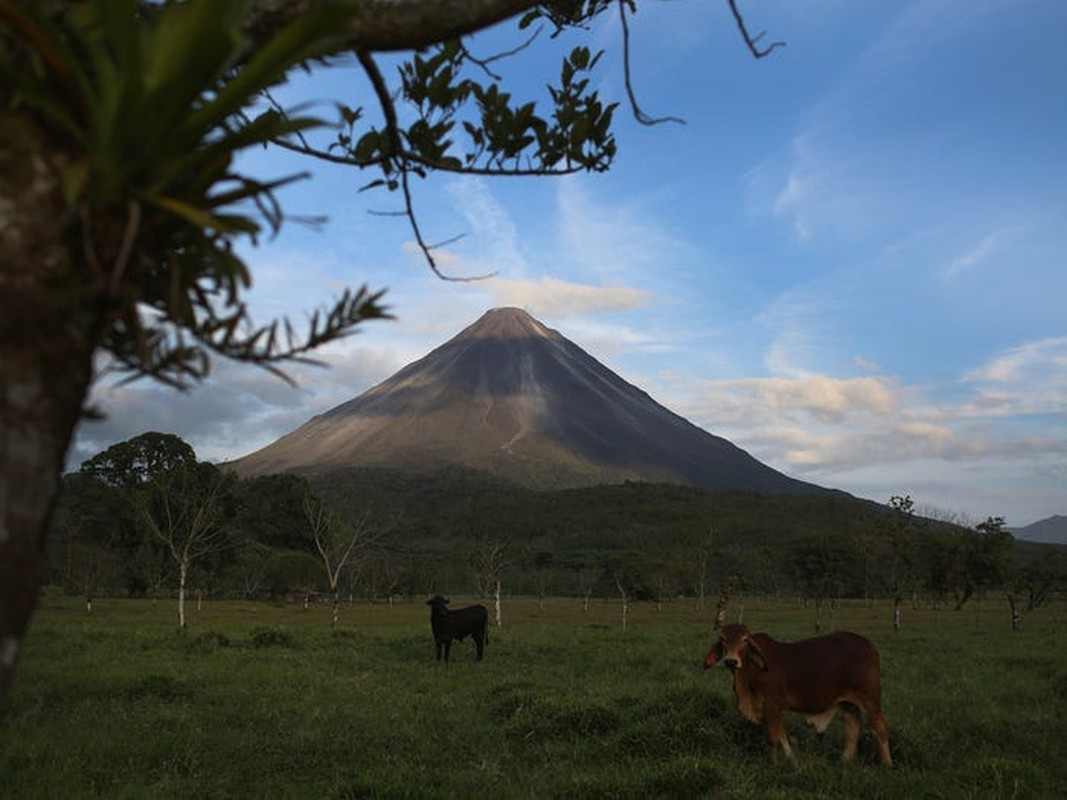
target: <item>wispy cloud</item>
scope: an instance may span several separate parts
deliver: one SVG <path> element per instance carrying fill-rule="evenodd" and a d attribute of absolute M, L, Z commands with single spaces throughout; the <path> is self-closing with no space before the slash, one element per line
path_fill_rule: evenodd
<path fill-rule="evenodd" d="M 488 184 L 483 178 L 468 175 L 449 182 L 446 191 L 456 209 L 462 216 L 477 243 L 478 256 L 473 266 L 476 274 L 499 273 L 509 275 L 523 275 L 527 269 L 527 262 L 524 256 L 519 231 L 504 205 L 498 202 Z"/>
<path fill-rule="evenodd" d="M 1013 226 L 995 230 L 981 237 L 977 243 L 962 255 L 955 258 L 940 271 L 941 278 L 952 279 L 986 262 L 1003 246 L 1005 242 L 1017 229 Z"/>
<path fill-rule="evenodd" d="M 879 364 L 861 356 L 858 355 L 853 357 L 853 363 L 862 370 L 869 372 L 879 372 L 881 369 Z"/>
<path fill-rule="evenodd" d="M 575 283 L 547 276 L 534 280 L 519 280 L 496 278 L 486 281 L 485 288 L 497 305 L 510 305 L 522 307 L 536 316 L 549 316 L 557 319 L 584 313 L 638 308 L 648 302 L 649 296 L 647 292 L 632 287 L 616 286 L 595 286 Z"/>
<path fill-rule="evenodd" d="M 559 184 L 557 202 L 561 257 L 568 259 L 572 266 L 607 283 L 634 283 L 648 280 L 651 270 L 660 270 L 663 265 L 684 263 L 692 254 L 690 247 L 670 232 L 665 219 L 659 216 L 656 210 L 662 200 L 653 196 L 655 189 L 640 194 L 608 199 L 594 194 L 585 184 L 576 180 L 562 179 Z"/>
<path fill-rule="evenodd" d="M 1025 343 L 1004 352 L 965 375 L 964 382 L 974 388 L 973 402 L 967 407 L 973 416 L 985 415 L 1002 416 L 1008 415 L 1067 414 L 1067 337 L 1055 337 Z"/>

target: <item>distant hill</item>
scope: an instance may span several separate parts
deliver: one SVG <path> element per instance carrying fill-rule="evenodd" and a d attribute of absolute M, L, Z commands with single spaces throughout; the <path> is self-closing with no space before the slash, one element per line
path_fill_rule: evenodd
<path fill-rule="evenodd" d="M 1053 515 L 1053 516 L 1040 520 L 1023 527 L 1009 529 L 1016 539 L 1030 542 L 1060 544 L 1067 545 L 1067 516 L 1061 515 Z"/>
<path fill-rule="evenodd" d="M 453 338 L 358 397 L 317 416 L 275 442 L 230 464 L 243 477 L 285 472 L 319 474 L 355 468 L 382 468 L 417 473 L 456 467 L 480 471 L 521 486 L 542 490 L 561 489 L 639 481 L 772 494 L 844 494 L 792 478 L 762 463 L 727 440 L 707 432 L 656 402 L 645 392 L 621 378 L 574 343 L 517 308 L 494 308 Z"/>

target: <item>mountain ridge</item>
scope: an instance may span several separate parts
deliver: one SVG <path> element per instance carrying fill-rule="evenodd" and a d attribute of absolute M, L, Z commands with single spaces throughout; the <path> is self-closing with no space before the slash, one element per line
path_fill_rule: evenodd
<path fill-rule="evenodd" d="M 1067 545 L 1067 516 L 1057 514 L 1034 522 L 1028 525 L 1020 527 L 1013 527 L 1008 529 L 1016 539 L 1029 542 Z"/>

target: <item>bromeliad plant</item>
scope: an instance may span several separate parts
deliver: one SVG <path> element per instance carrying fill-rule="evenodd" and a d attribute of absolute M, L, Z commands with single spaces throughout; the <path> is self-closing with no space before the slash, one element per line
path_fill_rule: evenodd
<path fill-rule="evenodd" d="M 565 58 L 547 114 L 501 90 L 487 58 L 475 58 L 460 40 L 504 20 L 580 30 L 606 13 L 618 12 L 627 66 L 628 17 L 637 11 L 633 0 L 0 0 L 0 394 L 0 714 L 37 593 L 44 541 L 66 452 L 93 379 L 95 355 L 105 353 L 130 374 L 184 386 L 208 375 L 212 356 L 229 357 L 271 368 L 349 333 L 363 320 L 388 316 L 378 293 L 351 289 L 314 315 L 299 335 L 285 318 L 257 328 L 242 301 L 251 276 L 234 246 L 278 229 L 283 217 L 274 192 L 299 175 L 261 181 L 236 167 L 238 153 L 271 142 L 305 155 L 377 173 L 367 185 L 397 192 L 428 265 L 436 271 L 430 246 L 420 233 L 411 201 L 410 180 L 439 172 L 545 175 L 607 170 L 616 152 L 611 119 L 616 104 L 601 102 L 589 75 L 600 55 L 578 46 Z M 333 139 L 304 136 L 322 122 L 276 105 L 269 92 L 296 66 L 353 52 L 380 108 L 381 125 L 367 128 L 360 109 L 338 104 L 341 119 Z M 377 65 L 376 54 L 416 52 L 391 87 Z M 728 0 L 747 44 L 759 55 L 732 0 Z M 650 122 L 633 101 L 627 68 L 627 92 L 639 121 Z"/>
<path fill-rule="evenodd" d="M 129 371 L 180 385 L 207 375 L 212 353 L 266 365 L 293 358 L 343 333 L 363 319 L 386 316 L 378 295 L 363 289 L 346 292 L 330 311 L 314 313 L 307 334 L 298 338 L 286 320 L 254 328 L 240 294 L 251 284 L 248 267 L 233 249 L 237 240 L 279 230 L 283 217 L 274 192 L 302 174 L 264 182 L 235 170 L 235 157 L 242 151 L 324 124 L 321 120 L 271 109 L 251 115 L 262 92 L 282 82 L 293 67 L 337 48 L 345 10 L 327 5 L 299 16 L 266 41 L 254 43 L 241 29 L 252 4 L 247 0 L 197 0 L 153 6 L 130 0 L 98 0 L 50 5 L 0 1 L 0 16 L 14 34 L 0 53 L 0 73 L 9 87 L 8 104 L 39 119 L 40 128 L 65 154 L 61 178 L 67 224 L 78 230 L 67 274 L 52 275 L 66 293 L 99 305 L 97 343 Z"/>

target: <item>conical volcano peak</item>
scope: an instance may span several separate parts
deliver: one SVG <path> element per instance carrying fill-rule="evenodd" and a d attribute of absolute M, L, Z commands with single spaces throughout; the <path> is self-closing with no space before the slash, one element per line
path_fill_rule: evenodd
<path fill-rule="evenodd" d="M 364 393 L 315 417 L 296 430 L 231 465 L 243 476 L 276 472 L 325 472 L 356 467 L 377 467 L 416 472 L 460 465 L 534 488 L 561 488 L 636 480 L 679 483 L 718 489 L 779 493 L 806 493 L 827 491 L 779 473 L 726 440 L 709 433 L 657 403 L 648 394 L 623 379 L 557 331 L 549 328 L 518 307 L 492 308 L 456 336 Z"/>
<path fill-rule="evenodd" d="M 515 307 L 501 307 L 488 310 L 484 315 L 454 338 L 461 339 L 515 339 L 538 338 L 557 338 L 559 334 L 545 326 L 523 309 Z"/>

